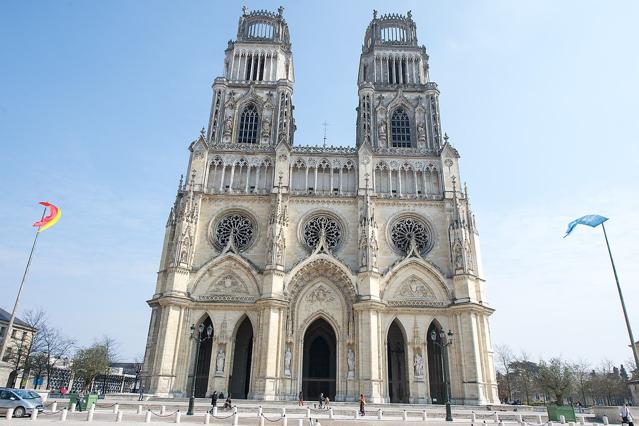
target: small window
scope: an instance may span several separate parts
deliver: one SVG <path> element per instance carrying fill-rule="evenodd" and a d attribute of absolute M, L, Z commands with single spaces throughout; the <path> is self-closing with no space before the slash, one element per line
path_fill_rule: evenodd
<path fill-rule="evenodd" d="M 251 104 L 242 110 L 239 126 L 238 143 L 250 143 L 254 144 L 257 143 L 258 128 L 259 116 L 255 105 Z"/>
<path fill-rule="evenodd" d="M 394 111 L 391 120 L 391 129 L 392 147 L 406 148 L 411 147 L 410 122 L 407 114 L 403 108 L 399 108 Z"/>

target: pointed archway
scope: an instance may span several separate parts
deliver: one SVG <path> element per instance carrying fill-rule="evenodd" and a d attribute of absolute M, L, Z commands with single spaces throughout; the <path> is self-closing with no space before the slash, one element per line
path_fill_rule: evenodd
<path fill-rule="evenodd" d="M 396 403 L 409 402 L 408 387 L 407 356 L 404 335 L 397 319 L 395 319 L 389 328 L 387 336 L 387 370 L 388 392 L 390 402 Z"/>
<path fill-rule="evenodd" d="M 229 379 L 228 391 L 230 396 L 235 399 L 247 399 L 249 394 L 250 386 L 251 368 L 253 344 L 253 327 L 248 317 L 245 317 L 236 331 L 232 370 Z"/>
<path fill-rule="evenodd" d="M 208 386 L 210 364 L 211 360 L 212 344 L 212 338 L 204 341 L 200 344 L 198 353 L 197 354 L 197 362 L 195 380 L 195 396 L 201 398 L 206 397 Z M 205 329 L 210 326 L 212 327 L 212 322 L 208 314 L 205 319 L 201 323 Z"/>
<path fill-rule="evenodd" d="M 428 372 L 429 376 L 430 394 L 431 400 L 433 404 L 445 404 L 444 372 L 443 355 L 441 346 L 433 342 L 431 336 L 432 332 L 435 331 L 436 342 L 442 343 L 440 335 L 441 327 L 436 321 L 433 321 L 430 326 L 427 333 Z"/>
<path fill-rule="evenodd" d="M 332 400 L 334 400 L 336 391 L 336 365 L 337 361 L 336 346 L 336 335 L 331 325 L 325 319 L 319 318 L 310 324 L 305 333 L 304 338 L 303 367 L 302 387 L 305 400 L 317 400 L 321 392 Z"/>

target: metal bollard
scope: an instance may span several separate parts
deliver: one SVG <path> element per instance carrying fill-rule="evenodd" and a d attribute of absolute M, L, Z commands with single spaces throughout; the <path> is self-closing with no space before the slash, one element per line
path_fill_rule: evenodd
<path fill-rule="evenodd" d="M 180 410 L 176 410 L 178 411 L 175 414 L 175 420 L 174 422 L 176 423 L 180 423 L 181 421 L 181 414 Z"/>
<path fill-rule="evenodd" d="M 331 419 L 332 421 L 333 417 L 333 410 L 331 407 L 329 410 L 329 419 Z"/>
<path fill-rule="evenodd" d="M 210 422 L 210 414 L 208 411 L 205 413 L 204 420 L 204 424 L 208 425 Z"/>
<path fill-rule="evenodd" d="M 150 423 L 151 421 L 151 410 L 147 410 L 147 411 L 145 415 L 145 423 Z"/>
<path fill-rule="evenodd" d="M 119 410 L 116 414 L 116 417 L 115 422 L 117 423 L 121 423 L 122 421 L 123 413 L 120 411 Z"/>
<path fill-rule="evenodd" d="M 377 416 L 377 418 L 378 420 L 382 420 L 383 417 L 383 413 L 381 409 L 378 409 Z"/>
<path fill-rule="evenodd" d="M 407 420 L 407 413 L 405 409 L 404 409 L 402 413 L 402 419 L 405 423 Z"/>
<path fill-rule="evenodd" d="M 560 415 L 560 422 L 561 424 L 565 424 L 566 423 L 565 418 L 565 416 L 564 415 Z"/>
<path fill-rule="evenodd" d="M 306 418 L 310 418 L 311 412 L 310 408 L 307 407 L 306 410 Z"/>
<path fill-rule="evenodd" d="M 609 423 L 608 417 L 607 416 L 603 416 L 603 423 L 604 425 L 608 425 Z"/>
<path fill-rule="evenodd" d="M 165 415 L 166 411 L 166 406 L 164 405 L 162 405 L 160 411 L 160 415 Z"/>
<path fill-rule="evenodd" d="M 427 420 L 427 412 L 428 411 L 424 410 L 422 412 L 422 420 L 425 421 Z"/>
<path fill-rule="evenodd" d="M 142 405 L 138 405 L 137 410 L 137 414 L 142 414 Z"/>
<path fill-rule="evenodd" d="M 76 410 L 77 403 L 72 403 L 70 408 L 70 412 L 75 414 Z"/>
<path fill-rule="evenodd" d="M 39 410 L 36 409 L 32 410 L 31 416 L 30 416 L 32 421 L 38 420 L 37 419 L 38 415 L 38 411 Z"/>
<path fill-rule="evenodd" d="M 14 412 L 14 409 L 12 408 L 8 408 L 5 414 L 5 420 L 9 421 L 12 420 Z"/>
<path fill-rule="evenodd" d="M 238 426 L 239 422 L 239 417 L 237 413 L 234 413 L 233 418 L 233 426 Z"/>
<path fill-rule="evenodd" d="M 61 414 L 60 421 L 65 422 L 67 418 L 67 413 L 68 411 L 66 407 L 64 407 L 61 412 Z"/>

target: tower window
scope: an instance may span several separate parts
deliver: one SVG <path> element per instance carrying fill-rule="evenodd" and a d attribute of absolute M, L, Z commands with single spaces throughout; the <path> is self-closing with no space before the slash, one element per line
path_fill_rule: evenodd
<path fill-rule="evenodd" d="M 244 108 L 241 114 L 239 126 L 238 143 L 250 143 L 254 144 L 257 143 L 258 126 L 259 116 L 254 104 L 251 104 Z"/>
<path fill-rule="evenodd" d="M 410 122 L 407 114 L 403 108 L 397 108 L 394 112 L 391 119 L 391 133 L 392 147 L 406 148 L 411 147 Z"/>

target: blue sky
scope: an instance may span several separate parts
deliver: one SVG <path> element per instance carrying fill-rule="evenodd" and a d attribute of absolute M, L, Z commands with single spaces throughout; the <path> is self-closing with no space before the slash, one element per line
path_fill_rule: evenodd
<path fill-rule="evenodd" d="M 328 144 L 354 146 L 357 66 L 365 29 L 375 7 L 380 13 L 411 10 L 418 26 L 418 38 L 430 55 L 431 79 L 440 85 L 443 127 L 462 156 L 462 175 L 468 183 L 481 235 L 489 301 L 497 310 L 492 319 L 493 340 L 537 357 L 557 355 L 599 363 L 604 358 L 624 363 L 631 355 L 601 230 L 579 229 L 569 239 L 561 239 L 567 222 L 586 213 L 598 213 L 612 217 L 607 226 L 634 326 L 639 338 L 639 308 L 637 228 L 638 133 L 639 59 L 637 53 L 639 3 L 616 1 L 446 1 L 327 1 L 319 2 L 283 2 L 292 37 L 295 69 L 296 144 L 321 144 L 323 120 L 328 121 Z M 226 42 L 234 37 L 242 2 L 173 1 L 5 1 L 0 6 L 0 142 L 2 149 L 0 176 L 0 306 L 10 310 L 33 236 L 31 225 L 41 214 L 37 201 L 48 200 L 62 206 L 64 215 L 58 225 L 41 236 L 20 311 L 43 306 L 52 323 L 84 345 L 105 333 L 119 340 L 122 358 L 129 359 L 143 353 L 150 312 L 145 302 L 153 293 L 167 214 L 173 201 L 179 176 L 186 168 L 188 144 L 206 123 L 210 107 L 211 83 L 221 73 Z M 281 2 L 250 2 L 247 7 L 276 9 Z"/>

